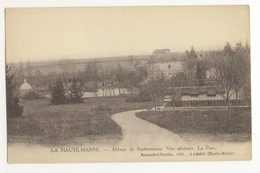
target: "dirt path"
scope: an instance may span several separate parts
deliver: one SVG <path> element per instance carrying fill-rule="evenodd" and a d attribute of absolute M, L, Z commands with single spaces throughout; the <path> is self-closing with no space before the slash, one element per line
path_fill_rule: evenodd
<path fill-rule="evenodd" d="M 112 116 L 111 118 L 121 127 L 123 135 L 123 138 L 120 144 L 120 145 L 137 146 L 148 146 L 146 145 L 152 146 L 169 145 L 184 144 L 184 141 L 177 135 L 167 130 L 156 125 L 141 119 L 135 116 L 136 111 L 137 112 L 143 111 L 145 110 L 133 110 L 135 111 L 130 111 L 118 113 L 113 115 Z"/>

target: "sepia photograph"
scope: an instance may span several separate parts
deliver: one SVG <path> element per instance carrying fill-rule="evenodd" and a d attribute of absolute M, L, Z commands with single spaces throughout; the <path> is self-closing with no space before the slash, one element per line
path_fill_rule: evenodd
<path fill-rule="evenodd" d="M 218 6 L 111 7 L 32 8 L 5 8 L 6 84 L 6 107 L 8 163 L 76 163 L 99 162 L 151 162 L 174 161 L 239 161 L 252 159 L 251 95 L 250 40 L 250 25 L 249 6 L 245 5 Z"/>

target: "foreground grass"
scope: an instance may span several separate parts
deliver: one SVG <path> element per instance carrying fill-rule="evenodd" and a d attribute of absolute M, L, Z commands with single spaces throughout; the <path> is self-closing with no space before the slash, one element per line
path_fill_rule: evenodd
<path fill-rule="evenodd" d="M 136 113 L 138 117 L 148 121 L 173 132 L 184 138 L 185 140 L 190 141 L 204 140 L 211 141 L 236 142 L 242 142 L 251 141 L 251 112 L 250 108 L 241 108 L 230 111 L 225 110 L 213 110 L 201 111 L 197 110 L 179 111 L 153 111 Z"/>
<path fill-rule="evenodd" d="M 97 142 L 105 143 L 110 142 L 118 142 L 122 136 L 120 127 L 111 119 L 111 115 L 115 113 L 130 110 L 147 108 L 152 103 L 126 103 L 126 97 L 108 97 L 104 98 L 86 98 L 85 103 L 79 104 L 50 105 L 50 99 L 24 100 L 20 104 L 25 107 L 22 117 L 8 118 L 7 122 L 8 134 L 8 143 L 25 143 L 47 145 L 79 144 L 86 141 L 90 143 Z"/>

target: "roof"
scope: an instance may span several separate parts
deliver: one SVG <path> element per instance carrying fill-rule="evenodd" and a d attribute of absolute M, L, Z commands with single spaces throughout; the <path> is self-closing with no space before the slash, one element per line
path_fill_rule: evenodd
<path fill-rule="evenodd" d="M 195 97 L 189 96 L 182 96 L 181 100 L 184 101 L 196 101 L 211 100 L 225 100 L 222 96 L 218 95 L 216 95 L 213 97 L 209 97 L 205 94 L 201 95 L 199 95 Z"/>
<path fill-rule="evenodd" d="M 179 61 L 177 62 L 184 61 L 185 57 L 186 56 L 182 53 L 178 53 L 178 52 L 176 53 L 169 53 L 155 54 L 151 55 L 149 59 L 149 63 L 159 63 L 166 62 L 164 63 L 174 62 Z"/>
<path fill-rule="evenodd" d="M 223 88 L 221 87 L 202 86 L 197 86 L 199 87 L 181 87 L 183 88 L 178 87 L 176 88 L 181 89 L 182 96 L 183 95 L 187 95 L 196 96 L 201 94 L 205 94 L 209 96 L 214 96 L 218 93 L 223 93 L 225 92 Z M 166 94 L 170 94 L 172 93 L 172 89 L 171 87 L 167 87 L 164 92 Z"/>
<path fill-rule="evenodd" d="M 31 85 L 27 83 L 27 81 L 28 80 L 24 79 L 24 83 L 20 86 L 20 90 L 28 90 L 32 89 Z"/>
<path fill-rule="evenodd" d="M 160 54 L 169 54 L 170 53 L 170 49 L 157 49 L 153 51 L 153 54 L 157 55 Z"/>

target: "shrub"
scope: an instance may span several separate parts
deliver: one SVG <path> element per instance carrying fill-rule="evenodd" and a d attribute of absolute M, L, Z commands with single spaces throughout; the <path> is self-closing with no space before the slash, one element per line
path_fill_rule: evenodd
<path fill-rule="evenodd" d="M 30 91 L 23 96 L 21 97 L 24 99 L 29 100 L 33 100 L 42 98 L 42 96 L 36 92 L 34 91 Z"/>

